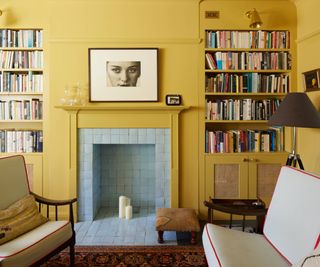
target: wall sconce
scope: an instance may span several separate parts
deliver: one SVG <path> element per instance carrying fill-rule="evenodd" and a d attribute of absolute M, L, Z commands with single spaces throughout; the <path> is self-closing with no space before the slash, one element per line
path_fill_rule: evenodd
<path fill-rule="evenodd" d="M 246 15 L 250 20 L 250 25 L 248 25 L 252 28 L 260 28 L 262 24 L 261 18 L 260 17 L 258 13 L 254 7 L 253 11 L 248 11 L 247 10 Z"/>

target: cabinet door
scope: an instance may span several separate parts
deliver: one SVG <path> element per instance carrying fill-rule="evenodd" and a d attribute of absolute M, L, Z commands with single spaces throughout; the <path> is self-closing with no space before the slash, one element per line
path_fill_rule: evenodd
<path fill-rule="evenodd" d="M 257 154 L 249 157 L 249 198 L 254 198 L 258 197 L 262 199 L 268 206 L 270 202 L 274 191 L 274 190 L 281 167 L 286 164 L 287 153 L 277 153 L 273 154 L 267 154 L 261 155 Z"/>
<path fill-rule="evenodd" d="M 205 185 L 206 199 L 210 197 L 219 198 L 247 198 L 248 194 L 248 157 L 245 155 L 228 155 L 221 154 L 212 156 L 206 156 L 206 164 L 205 162 L 206 170 L 206 180 Z"/>

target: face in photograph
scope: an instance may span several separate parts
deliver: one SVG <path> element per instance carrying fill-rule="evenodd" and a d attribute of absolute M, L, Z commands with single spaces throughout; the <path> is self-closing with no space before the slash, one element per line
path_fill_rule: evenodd
<path fill-rule="evenodd" d="M 107 87 L 119 87 L 123 86 L 130 87 L 135 87 L 140 85 L 138 84 L 141 72 L 141 65 L 140 61 L 108 61 L 106 62 L 107 74 Z"/>

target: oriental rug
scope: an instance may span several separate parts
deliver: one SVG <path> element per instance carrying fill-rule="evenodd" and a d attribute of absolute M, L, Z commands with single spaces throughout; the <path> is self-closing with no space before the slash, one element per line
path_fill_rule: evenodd
<path fill-rule="evenodd" d="M 199 245 L 193 246 L 164 246 L 159 246 L 76 246 L 75 251 L 75 266 L 81 267 L 88 266 L 104 266 L 127 267 L 139 266 L 144 267 L 158 266 L 160 267 L 171 266 L 169 267 L 186 266 L 203 267 L 208 266 L 205 257 L 203 247 Z M 42 265 L 42 267 L 56 267 L 69 266 L 69 250 L 64 250 L 59 254 L 50 259 L 46 264 Z"/>

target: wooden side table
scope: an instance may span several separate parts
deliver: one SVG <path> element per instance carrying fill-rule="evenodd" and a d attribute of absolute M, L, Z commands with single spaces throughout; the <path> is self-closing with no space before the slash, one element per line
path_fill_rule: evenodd
<path fill-rule="evenodd" d="M 257 226 L 256 233 L 262 233 L 263 229 L 263 225 L 265 217 L 267 210 L 263 201 L 256 199 L 211 199 L 211 197 L 209 201 L 204 201 L 204 205 L 208 208 L 208 222 L 211 223 L 213 222 L 213 211 L 216 210 L 226 213 L 230 213 L 229 228 L 233 227 L 232 226 L 232 218 L 233 214 L 238 215 L 243 215 L 242 225 L 242 229 L 244 232 L 245 226 L 246 216 L 256 216 Z"/>

